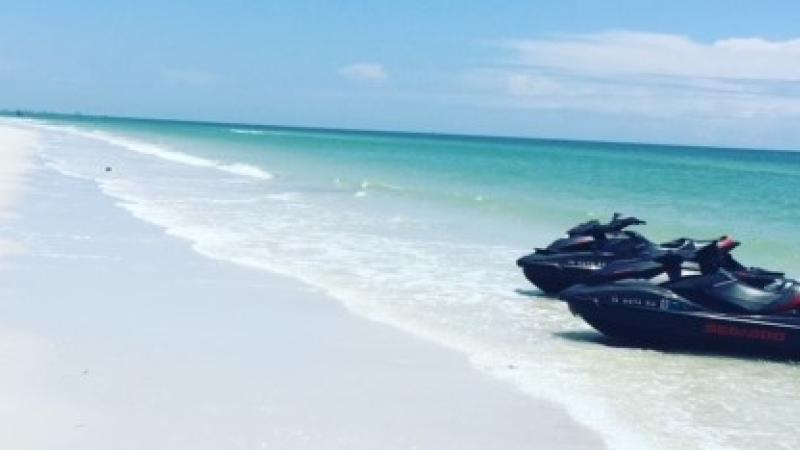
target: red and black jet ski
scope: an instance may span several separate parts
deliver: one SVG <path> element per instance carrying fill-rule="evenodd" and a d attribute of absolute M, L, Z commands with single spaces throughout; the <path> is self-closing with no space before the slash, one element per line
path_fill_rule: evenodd
<path fill-rule="evenodd" d="M 589 283 L 572 286 L 561 293 L 560 298 L 568 303 L 570 310 L 605 335 L 638 343 L 672 346 L 723 347 L 738 351 L 779 353 L 800 356 L 800 284 L 795 280 L 779 277 L 760 286 L 747 283 L 719 264 L 737 243 L 726 237 L 704 248 L 699 264 L 688 260 L 679 252 L 668 252 L 651 259 L 640 259 L 614 262 L 596 274 Z M 716 253 L 716 259 L 707 256 Z M 667 280 L 658 280 L 665 275 Z"/>

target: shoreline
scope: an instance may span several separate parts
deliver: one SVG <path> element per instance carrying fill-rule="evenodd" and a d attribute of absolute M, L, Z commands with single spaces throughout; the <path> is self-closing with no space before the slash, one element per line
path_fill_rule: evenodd
<path fill-rule="evenodd" d="M 15 424 L 16 436 L 0 436 L 8 448 L 40 433 L 35 424 L 52 423 L 53 433 L 31 448 L 54 448 L 53 443 L 71 443 L 84 448 L 228 448 L 234 444 L 242 448 L 512 448 L 603 448 L 600 436 L 572 420 L 562 407 L 531 397 L 474 369 L 464 355 L 350 313 L 338 302 L 296 280 L 207 258 L 193 251 L 187 243 L 133 217 L 102 194 L 94 183 L 73 179 L 41 166 L 31 171 L 28 201 L 19 203 L 9 227 L 31 251 L 15 258 L 13 267 L 0 271 L 5 316 L 0 321 L 7 339 L 10 373 L 1 384 L 23 413 L 0 407 L 7 424 Z M 57 215 L 64 220 L 52 224 L 46 218 Z"/>

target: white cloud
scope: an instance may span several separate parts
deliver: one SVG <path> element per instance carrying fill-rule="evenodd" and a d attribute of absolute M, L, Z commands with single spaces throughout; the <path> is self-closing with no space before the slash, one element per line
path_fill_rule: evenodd
<path fill-rule="evenodd" d="M 507 41 L 501 45 L 516 51 L 519 63 L 589 74 L 620 75 L 646 75 L 761 80 L 800 80 L 800 39 L 781 41 L 770 41 L 759 38 L 733 38 L 718 40 L 709 44 L 695 42 L 685 36 L 623 31 L 613 31 L 594 34 L 569 36 L 553 39 Z"/>
<path fill-rule="evenodd" d="M 388 74 L 382 65 L 374 63 L 369 63 L 362 62 L 358 63 L 354 63 L 343 67 L 338 70 L 339 74 L 347 79 L 359 81 L 378 82 L 386 80 L 388 78 Z"/>
<path fill-rule="evenodd" d="M 521 108 L 581 110 L 595 112 L 666 117 L 680 116 L 733 119 L 800 116 L 800 40 L 770 41 L 759 38 L 729 38 L 706 44 L 694 41 L 683 36 L 622 31 L 613 31 L 594 34 L 565 36 L 546 39 L 503 41 L 499 45 L 512 53 L 502 68 L 485 68 L 473 71 L 468 78 L 475 89 L 499 97 L 494 101 Z"/>

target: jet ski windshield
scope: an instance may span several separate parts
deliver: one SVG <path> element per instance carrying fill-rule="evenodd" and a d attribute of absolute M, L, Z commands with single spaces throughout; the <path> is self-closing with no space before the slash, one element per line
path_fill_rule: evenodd
<path fill-rule="evenodd" d="M 589 235 L 599 239 L 603 239 L 607 233 L 619 233 L 626 228 L 633 225 L 641 225 L 647 223 L 635 217 L 624 217 L 619 213 L 614 213 L 611 220 L 607 224 L 603 224 L 596 220 L 585 222 L 574 227 L 567 232 L 568 237 L 574 237 L 584 235 Z"/>

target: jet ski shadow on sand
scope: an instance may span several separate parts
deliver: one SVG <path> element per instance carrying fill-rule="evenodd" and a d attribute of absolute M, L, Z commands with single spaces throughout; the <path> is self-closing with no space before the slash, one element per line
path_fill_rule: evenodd
<path fill-rule="evenodd" d="M 729 238 L 722 238 L 694 252 L 677 249 L 666 249 L 646 257 L 613 261 L 584 281 L 561 292 L 560 299 L 568 303 L 570 311 L 580 317 L 596 330 L 613 339 L 632 344 L 668 348 L 694 349 L 798 358 L 800 354 L 800 282 L 770 273 L 771 281 L 742 279 L 727 267 L 730 251 L 739 244 Z"/>

